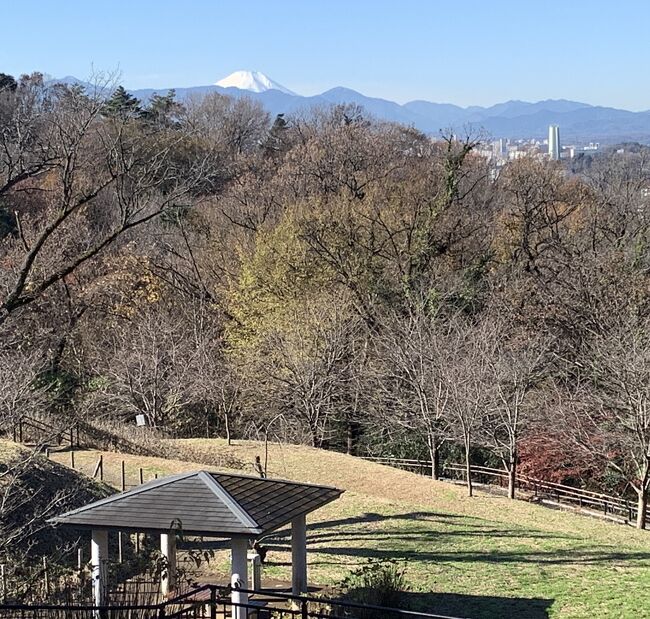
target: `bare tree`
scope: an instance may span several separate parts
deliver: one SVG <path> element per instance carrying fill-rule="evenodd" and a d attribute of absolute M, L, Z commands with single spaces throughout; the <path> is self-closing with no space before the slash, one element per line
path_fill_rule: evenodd
<path fill-rule="evenodd" d="M 4 197 L 18 202 L 15 213 L 16 236 L 4 240 L 3 257 L 9 267 L 2 275 L 0 299 L 0 324 L 17 310 L 31 304 L 56 284 L 66 279 L 116 241 L 121 235 L 190 199 L 203 180 L 210 165 L 210 156 L 197 157 L 188 165 L 181 165 L 173 155 L 187 137 L 184 131 L 161 129 L 145 134 L 134 119 L 127 116 L 103 118 L 104 102 L 101 92 L 88 94 L 77 88 L 60 87 L 41 96 L 49 98 L 48 112 L 39 121 L 41 134 L 47 136 L 47 165 L 40 165 L 40 172 L 28 175 L 12 172 L 13 160 L 7 157 L 0 161 L 5 187 L 10 186 L 12 194 Z M 17 131 L 5 138 L 5 152 L 22 145 L 7 145 L 7 140 L 21 133 Z M 33 214 L 25 211 L 31 201 Z M 31 144 L 30 148 L 39 150 L 39 146 Z"/>
<path fill-rule="evenodd" d="M 386 422 L 400 425 L 422 436 L 426 443 L 432 465 L 431 474 L 433 479 L 438 479 L 440 474 L 439 449 L 449 437 L 450 405 L 450 388 L 446 367 L 448 352 L 445 323 L 421 311 L 407 317 L 393 316 L 388 323 L 384 322 L 378 335 L 375 339 L 377 345 L 375 351 L 379 408 L 382 417 Z"/>
<path fill-rule="evenodd" d="M 270 128 L 270 120 L 269 115 L 260 103 L 246 97 L 240 98 L 227 97 L 218 93 L 211 93 L 201 98 L 189 101 L 187 116 L 187 121 L 190 126 L 205 138 L 219 145 L 225 145 L 232 155 L 240 155 L 259 149 Z"/>
<path fill-rule="evenodd" d="M 519 442 L 522 434 L 529 425 L 534 411 L 534 390 L 541 382 L 545 358 L 548 352 L 548 343 L 544 338 L 536 336 L 526 338 L 523 334 L 518 334 L 504 322 L 496 319 L 494 329 L 496 340 L 492 349 L 492 356 L 488 357 L 487 377 L 492 386 L 494 398 L 484 417 L 481 429 L 481 438 L 500 457 L 508 475 L 508 497 L 514 500 L 515 494 Z"/>
<path fill-rule="evenodd" d="M 636 491 L 638 497 L 637 528 L 645 529 L 648 512 L 648 497 L 650 490 L 650 324 L 646 319 L 639 323 L 598 336 L 591 341 L 580 361 L 578 387 L 570 400 L 563 403 L 569 416 L 567 430 L 577 445 L 620 473 Z"/>
<path fill-rule="evenodd" d="M 218 336 L 213 319 L 202 305 L 185 307 L 183 312 L 155 306 L 145 308 L 121 325 L 115 325 L 107 335 L 96 342 L 87 362 L 92 365 L 94 376 L 85 403 L 86 408 L 94 414 L 119 419 L 132 419 L 139 414 L 144 415 L 151 426 L 192 433 L 205 428 L 205 423 L 221 405 L 222 396 L 218 387 L 223 370 Z M 228 402 L 229 411 L 234 406 Z"/>
<path fill-rule="evenodd" d="M 48 125 L 48 117 L 50 113 L 51 102 L 43 83 L 43 76 L 38 73 L 23 76 L 17 81 L 7 81 L 0 89 L 0 196 L 7 193 L 15 186 L 25 180 L 42 174 L 56 165 L 57 159 L 56 153 L 51 147 L 55 139 L 54 133 Z"/>
<path fill-rule="evenodd" d="M 43 375 L 46 368 L 41 352 L 37 350 L 26 352 L 17 347 L 17 349 L 0 351 L 0 428 L 7 431 L 22 417 L 37 414 L 44 408 L 48 400 L 48 390 L 49 384 Z"/>
<path fill-rule="evenodd" d="M 473 485 L 471 475 L 471 454 L 478 434 L 487 415 L 494 405 L 495 396 L 490 374 L 490 362 L 494 355 L 497 338 L 493 325 L 488 322 L 473 324 L 461 317 L 450 322 L 448 327 L 449 331 L 446 340 L 448 362 L 445 365 L 445 381 L 448 386 L 450 396 L 449 415 L 449 422 L 457 440 L 463 445 L 468 496 L 473 496 Z"/>
<path fill-rule="evenodd" d="M 251 349 L 239 364 L 246 377 L 248 409 L 261 412 L 265 416 L 275 416 L 281 414 L 287 422 L 295 424 L 306 433 L 313 446 L 320 447 L 325 444 L 328 434 L 330 421 L 339 415 L 343 389 L 351 377 L 347 367 L 351 361 L 351 338 L 355 331 L 356 321 L 349 318 L 337 308 L 320 303 L 313 303 L 296 309 L 289 319 L 291 326 L 285 329 L 276 329 L 268 333 L 258 347 Z"/>

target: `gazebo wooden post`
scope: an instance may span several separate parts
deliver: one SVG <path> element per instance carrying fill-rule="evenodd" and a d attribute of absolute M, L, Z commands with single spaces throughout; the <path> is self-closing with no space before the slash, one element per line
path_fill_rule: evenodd
<path fill-rule="evenodd" d="M 101 606 L 107 604 L 107 587 L 108 589 L 107 574 L 108 546 L 108 531 L 100 529 L 92 529 L 91 536 L 91 568 L 93 595 L 93 601 L 95 606 Z M 100 616 L 97 611 L 95 616 Z"/>
<path fill-rule="evenodd" d="M 306 517 L 304 514 L 297 517 L 292 520 L 291 538 L 292 560 L 292 593 L 295 595 L 300 595 L 307 592 L 307 562 L 306 539 Z"/>
<path fill-rule="evenodd" d="M 231 582 L 232 590 L 231 594 L 232 610 L 232 619 L 246 619 L 249 610 L 245 607 L 235 605 L 239 604 L 248 604 L 248 594 L 239 590 L 248 588 L 247 562 L 248 544 L 248 538 L 232 538 L 231 543 L 231 559 L 232 571 Z"/>
<path fill-rule="evenodd" d="M 168 533 L 161 533 L 160 538 L 160 548 L 162 556 L 166 558 L 166 563 L 165 570 L 161 576 L 161 594 L 165 597 L 169 597 L 175 589 L 176 585 L 176 573 L 177 569 L 176 554 L 176 535 L 173 530 Z"/>

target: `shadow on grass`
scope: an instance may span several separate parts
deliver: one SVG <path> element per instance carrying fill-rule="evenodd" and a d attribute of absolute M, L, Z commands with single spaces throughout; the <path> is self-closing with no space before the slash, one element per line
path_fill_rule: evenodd
<path fill-rule="evenodd" d="M 431 529 L 422 529 L 421 533 L 436 537 L 445 536 L 483 536 L 488 535 L 492 537 L 515 537 L 531 539 L 552 539 L 579 540 L 574 536 L 540 531 L 532 532 L 525 528 L 512 525 L 510 529 L 495 528 L 492 521 L 477 517 L 449 514 L 430 511 L 419 511 L 398 514 L 384 515 L 371 512 L 358 516 L 341 519 L 318 522 L 308 526 L 308 533 L 310 540 L 322 541 L 328 538 L 336 539 L 340 538 L 340 531 L 333 531 L 334 528 L 383 522 L 395 523 L 402 521 L 409 524 L 408 529 L 398 531 L 399 525 L 392 527 L 391 533 L 411 534 L 417 531 L 412 528 L 413 523 L 434 524 L 445 525 L 451 527 L 464 527 L 453 531 L 443 531 Z M 376 529 L 365 531 L 356 528 L 355 534 L 372 536 L 383 531 Z M 283 537 L 290 536 L 290 529 L 273 533 L 272 537 Z M 325 529 L 325 533 L 318 532 Z"/>
<path fill-rule="evenodd" d="M 429 561 L 456 563 L 509 563 L 551 565 L 573 564 L 594 565 L 600 564 L 611 566 L 612 562 L 633 561 L 641 562 L 650 560 L 650 552 L 622 551 L 609 546 L 600 547 L 594 544 L 586 546 L 584 540 L 574 536 L 536 531 L 530 532 L 523 528 L 515 527 L 510 529 L 494 528 L 493 523 L 479 519 L 469 520 L 465 517 L 433 512 L 409 512 L 401 514 L 383 515 L 372 513 L 350 518 L 316 523 L 308 527 L 309 553 L 357 557 L 361 559 L 410 559 L 424 562 Z M 461 538 L 477 538 L 512 539 L 518 550 L 498 549 L 490 549 L 450 552 L 446 543 Z M 286 550 L 290 530 L 283 530 L 265 539 L 264 544 L 271 550 Z M 553 548 L 546 550 L 534 547 L 544 540 L 563 543 L 576 541 L 576 548 Z M 425 527 L 426 523 L 453 526 L 453 530 Z M 522 541 L 530 541 L 531 550 L 521 549 Z M 333 564 L 337 561 L 317 560 L 313 563 Z M 376 526 L 381 522 L 386 523 L 386 527 Z M 373 528 L 365 528 L 366 524 L 373 524 Z M 405 543 L 412 548 L 403 548 Z"/>
<path fill-rule="evenodd" d="M 314 523 L 308 526 L 307 542 L 312 564 L 329 565 L 339 564 L 335 558 L 331 560 L 322 555 L 357 557 L 360 561 L 369 559 L 429 561 L 455 563 L 495 564 L 500 563 L 551 565 L 577 564 L 586 565 L 610 565 L 617 562 L 626 562 L 631 567 L 648 568 L 641 563 L 650 561 L 650 552 L 618 550 L 612 546 L 587 545 L 582 538 L 568 535 L 526 530 L 515 526 L 510 529 L 497 528 L 489 521 L 433 512 L 409 512 L 400 514 L 386 515 L 369 513 L 355 517 Z M 484 548 L 452 551 L 448 548 L 462 538 L 471 539 L 501 539 L 501 549 Z M 291 529 L 283 529 L 264 538 L 261 543 L 271 551 L 289 551 Z M 198 548 L 227 549 L 230 542 L 222 540 L 206 540 L 202 542 L 194 541 L 181 546 Z M 574 541 L 576 547 L 540 549 L 538 543 L 543 541 L 565 543 Z M 503 539 L 512 539 L 513 549 L 504 548 Z M 270 565 L 287 566 L 291 564 L 269 560 Z M 429 528 L 425 525 L 443 524 L 443 528 Z M 522 542 L 529 542 L 530 549 L 522 548 Z M 385 528 L 376 525 L 385 522 Z M 364 526 L 372 524 L 372 528 Z"/>
<path fill-rule="evenodd" d="M 405 600 L 411 610 L 464 619 L 547 619 L 554 600 L 539 598 L 520 598 L 442 593 L 405 593 Z"/>
<path fill-rule="evenodd" d="M 489 520 L 428 511 L 416 511 L 385 515 L 372 513 L 311 524 L 307 529 L 309 564 L 325 566 L 363 565 L 370 559 L 416 562 L 447 565 L 449 569 L 476 570 L 478 580 L 482 570 L 490 565 L 503 564 L 517 571 L 517 566 L 592 565 L 610 568 L 617 563 L 625 563 L 626 567 L 648 569 L 650 552 L 621 549 L 613 545 L 590 543 L 582 537 L 536 530 L 530 531 L 515 524 L 500 528 Z M 504 584 L 503 596 L 467 595 L 454 593 L 412 592 L 408 594 L 410 606 L 415 610 L 443 615 L 476 619 L 527 618 L 547 618 L 554 599 L 510 597 Z M 288 552 L 290 543 L 290 530 L 285 529 L 266 537 L 262 543 L 271 551 Z M 277 555 L 272 552 L 266 559 L 269 566 L 290 566 L 287 562 L 274 561 Z M 490 548 L 490 539 L 499 540 L 497 547 Z M 468 548 L 462 548 L 462 538 L 468 539 Z M 353 561 L 341 561 L 345 557 Z"/>

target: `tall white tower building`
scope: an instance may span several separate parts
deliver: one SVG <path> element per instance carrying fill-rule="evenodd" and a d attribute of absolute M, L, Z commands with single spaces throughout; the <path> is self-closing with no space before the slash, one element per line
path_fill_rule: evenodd
<path fill-rule="evenodd" d="M 548 153 L 551 160 L 560 160 L 560 146 L 559 125 L 549 125 L 548 149 Z"/>

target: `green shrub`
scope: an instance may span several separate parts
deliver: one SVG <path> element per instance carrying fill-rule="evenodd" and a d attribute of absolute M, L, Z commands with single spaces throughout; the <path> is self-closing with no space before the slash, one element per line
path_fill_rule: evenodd
<path fill-rule="evenodd" d="M 395 560 L 375 560 L 371 559 L 367 564 L 351 572 L 342 582 L 340 587 L 346 600 L 362 604 L 395 608 L 406 609 L 407 603 L 406 595 L 408 588 L 405 575 L 406 565 Z M 378 611 L 368 610 L 353 613 L 359 619 L 384 619 L 384 615 L 378 615 Z M 392 619 L 392 613 L 385 613 L 385 619 Z"/>

